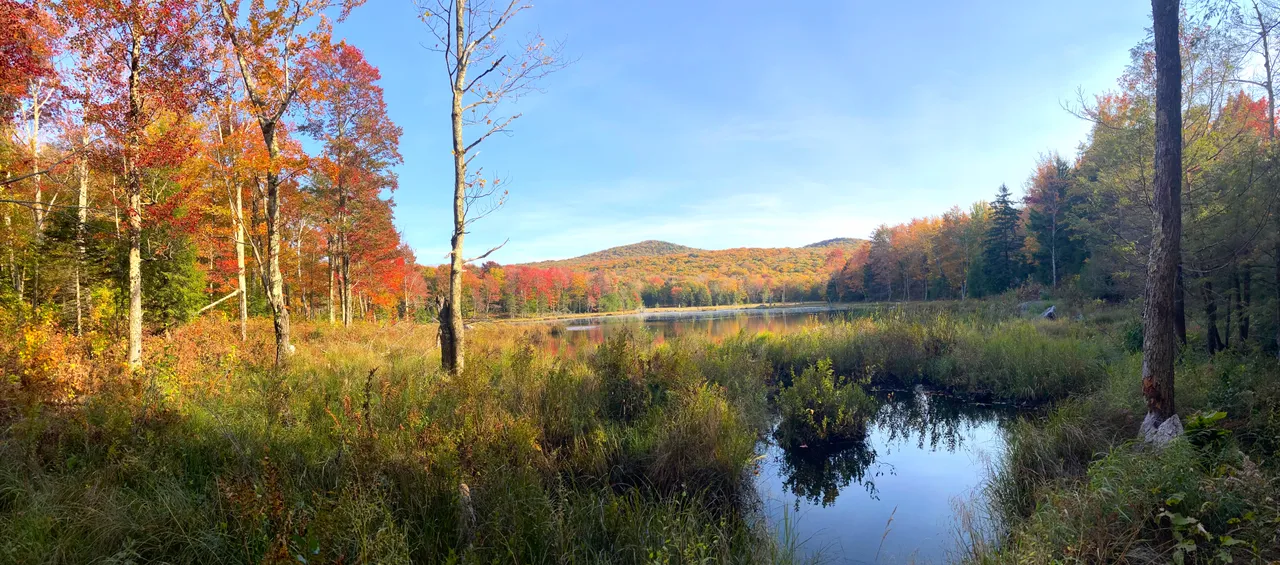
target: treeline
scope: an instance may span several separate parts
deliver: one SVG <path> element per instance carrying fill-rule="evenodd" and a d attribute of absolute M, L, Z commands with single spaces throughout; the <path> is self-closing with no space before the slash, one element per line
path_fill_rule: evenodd
<path fill-rule="evenodd" d="M 464 275 L 463 311 L 469 316 L 490 317 L 514 317 L 543 315 L 557 313 L 600 313 L 659 307 L 691 307 L 826 300 L 826 271 L 804 273 L 788 277 L 752 275 L 739 278 L 715 275 L 671 277 L 665 278 L 655 275 L 639 279 L 628 278 L 606 269 L 588 270 L 527 265 L 500 265 L 494 262 L 488 262 L 479 267 L 469 266 Z M 427 293 L 432 296 L 441 296 L 447 289 L 448 265 L 426 269 Z M 833 254 L 835 258 L 843 258 L 843 251 Z M 432 315 L 432 310 L 423 310 L 424 315 Z"/>
<path fill-rule="evenodd" d="M 218 307 L 236 316 L 263 315 L 274 318 L 278 345 L 288 346 L 289 316 L 338 321 L 405 314 L 425 303 L 426 284 L 392 222 L 400 129 L 388 118 L 377 71 L 356 47 L 331 38 L 331 23 L 361 2 L 344 0 L 262 3 L 233 0 L 130 3 L 66 0 L 36 3 L 0 0 L 0 160 L 3 224 L 0 228 L 0 304 L 16 315 L 49 317 L 72 332 L 128 335 L 130 365 L 140 366 L 142 336 L 185 322 L 222 299 Z"/>
<path fill-rule="evenodd" d="M 1151 167 L 1155 149 L 1155 70 L 1151 45 L 1137 46 L 1116 90 L 1079 103 L 1075 112 L 1093 123 L 1091 134 L 1072 161 L 1052 153 L 1041 158 L 1025 183 L 1025 196 L 1019 200 L 1003 185 L 992 200 L 897 226 L 879 226 L 868 245 L 854 253 L 830 280 L 829 295 L 838 300 L 923 300 L 977 297 L 1019 289 L 1029 296 L 1050 293 L 1117 302 L 1141 298 L 1155 219 Z M 1280 15 L 1263 6 L 1253 15 L 1184 23 L 1181 41 L 1183 56 L 1183 228 L 1177 327 L 1184 344 L 1188 335 L 1212 352 L 1236 345 L 1275 348 L 1280 307 L 1276 289 L 1280 280 L 1280 202 L 1274 101 L 1267 95 L 1275 78 L 1256 69 L 1273 68 L 1275 41 L 1260 41 Z"/>

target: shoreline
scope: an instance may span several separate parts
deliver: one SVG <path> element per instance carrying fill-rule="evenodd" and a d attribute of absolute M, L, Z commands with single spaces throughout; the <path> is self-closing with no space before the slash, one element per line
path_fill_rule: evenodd
<path fill-rule="evenodd" d="M 542 323 L 561 321 L 590 320 L 620 318 L 659 319 L 684 315 L 710 312 L 727 313 L 739 311 L 744 312 L 786 311 L 793 312 L 821 312 L 850 310 L 858 307 L 857 303 L 810 302 L 800 302 L 747 304 L 689 307 L 666 307 L 639 309 L 615 312 L 564 314 L 522 318 L 497 318 L 482 320 L 475 320 L 470 323 L 497 324 L 504 325 Z"/>

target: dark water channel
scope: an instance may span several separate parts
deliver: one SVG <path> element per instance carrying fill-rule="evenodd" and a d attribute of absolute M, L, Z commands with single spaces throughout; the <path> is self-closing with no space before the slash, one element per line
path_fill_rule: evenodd
<path fill-rule="evenodd" d="M 831 451 L 787 450 L 767 441 L 758 446 L 762 456 L 754 482 L 767 519 L 779 531 L 788 526 L 806 554 L 819 557 L 825 563 L 934 563 L 947 561 L 956 549 L 956 501 L 973 501 L 991 465 L 1004 455 L 1004 444 L 1000 426 L 1015 413 L 998 407 L 968 404 L 919 388 L 901 391 L 879 391 L 881 405 L 869 427 L 867 441 Z M 660 341 L 697 333 L 720 339 L 744 331 L 785 333 L 850 314 L 819 308 L 798 308 L 669 313 L 565 321 L 554 346 L 568 350 L 591 346 L 628 327 L 645 327 Z"/>

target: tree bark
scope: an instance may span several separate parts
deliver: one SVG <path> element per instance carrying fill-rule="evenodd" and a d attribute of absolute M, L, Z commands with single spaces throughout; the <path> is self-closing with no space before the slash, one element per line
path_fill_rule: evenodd
<path fill-rule="evenodd" d="M 449 293 L 444 316 L 441 320 L 441 361 L 443 369 L 452 374 L 461 374 L 464 368 L 464 326 L 461 306 L 464 262 L 463 251 L 465 235 L 465 208 L 467 172 L 465 142 L 463 136 L 463 121 L 462 104 L 465 93 L 467 65 L 465 37 L 466 0 L 456 0 L 454 18 L 456 71 L 453 84 L 451 116 L 454 168 L 453 232 L 451 239 Z"/>
<path fill-rule="evenodd" d="M 340 244 L 340 264 L 339 262 L 341 291 L 343 307 L 343 326 L 348 327 L 352 324 L 353 314 L 353 302 L 352 287 L 350 279 L 350 256 L 347 242 L 345 234 L 339 234 Z"/>
<path fill-rule="evenodd" d="M 1174 299 L 1174 319 L 1175 331 L 1179 345 L 1184 346 L 1187 344 L 1187 338 L 1185 304 L 1186 290 L 1183 271 L 1183 266 L 1179 264 L 1177 272 L 1177 278 Z"/>
<path fill-rule="evenodd" d="M 1209 355 L 1214 355 L 1223 348 L 1218 329 L 1217 318 L 1217 310 L 1216 299 L 1212 285 L 1212 281 L 1206 278 L 1202 286 L 1202 295 L 1204 304 L 1206 319 L 1206 342 Z"/>
<path fill-rule="evenodd" d="M 87 157 L 81 157 L 78 164 L 79 188 L 77 198 L 77 209 L 76 242 L 77 252 L 75 274 L 76 324 L 76 335 L 83 335 L 83 327 L 84 301 L 82 286 L 83 271 L 86 253 L 86 233 L 89 180 L 88 175 L 88 162 Z M 87 142 L 87 135 L 82 135 L 81 142 L 82 148 Z"/>
<path fill-rule="evenodd" d="M 128 342 L 127 361 L 130 369 L 136 371 L 142 369 L 142 321 L 141 254 L 140 250 L 142 221 L 141 178 L 135 161 L 139 140 L 138 122 L 142 103 L 137 85 L 141 53 L 140 30 L 135 30 L 131 43 L 130 58 L 130 70 L 128 78 L 129 107 L 126 118 L 129 130 L 124 160 L 126 181 L 127 203 L 128 208 L 126 212 L 130 246 L 128 256 L 129 305 L 128 318 Z"/>
<path fill-rule="evenodd" d="M 245 241 L 247 234 L 244 228 L 243 199 L 241 187 L 237 182 L 234 188 L 234 204 L 235 208 L 232 212 L 235 225 L 235 247 L 237 266 L 237 287 L 239 291 L 239 330 L 241 342 L 246 342 L 247 336 L 248 301 L 247 295 L 246 272 Z"/>
<path fill-rule="evenodd" d="M 1249 263 L 1245 263 L 1241 268 L 1241 272 L 1239 280 L 1240 284 L 1240 303 L 1241 307 L 1238 313 L 1238 322 L 1239 326 L 1238 333 L 1239 342 L 1241 346 L 1245 345 L 1249 337 L 1251 321 L 1250 319 L 1252 267 Z"/>
<path fill-rule="evenodd" d="M 1235 266 L 1232 266 L 1228 279 L 1229 290 L 1228 288 L 1227 305 L 1228 309 L 1224 326 L 1223 349 L 1229 348 L 1231 343 L 1231 334 L 1233 330 L 1233 318 L 1237 316 L 1240 308 L 1239 301 L 1239 281 Z"/>
<path fill-rule="evenodd" d="M 1149 414 L 1163 421 L 1176 414 L 1174 390 L 1175 333 L 1174 318 L 1177 269 L 1180 262 L 1182 137 L 1181 126 L 1181 59 L 1179 49 L 1179 0 L 1152 0 L 1154 41 L 1156 58 L 1156 145 L 1154 165 L 1154 199 L 1157 215 L 1145 289 L 1142 388 Z"/>
<path fill-rule="evenodd" d="M 282 273 L 280 269 L 281 224 L 279 200 L 279 173 L 274 169 L 280 153 L 275 136 L 275 123 L 263 123 L 261 127 L 270 164 L 266 174 L 266 182 L 267 266 L 268 300 L 271 306 L 273 315 L 273 326 L 276 338 L 276 366 L 282 365 L 292 352 L 290 341 L 290 324 L 288 308 L 285 302 Z"/>
<path fill-rule="evenodd" d="M 336 310 L 337 306 L 336 287 L 337 268 L 335 251 L 334 246 L 334 236 L 330 235 L 327 242 L 329 249 L 328 274 L 328 313 L 329 323 L 331 326 L 336 324 Z"/>

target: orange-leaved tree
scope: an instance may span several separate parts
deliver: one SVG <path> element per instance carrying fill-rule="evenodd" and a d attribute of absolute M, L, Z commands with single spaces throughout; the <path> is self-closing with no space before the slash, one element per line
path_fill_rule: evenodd
<path fill-rule="evenodd" d="M 377 68 L 368 63 L 359 49 L 343 42 L 335 45 L 322 45 L 315 49 L 313 63 L 315 91 L 306 101 L 308 119 L 301 130 L 323 144 L 322 154 L 313 161 L 314 169 L 311 191 L 319 204 L 325 226 L 330 268 L 330 281 L 337 281 L 343 324 L 350 325 L 352 317 L 351 234 L 353 230 L 361 230 L 369 215 L 377 215 L 381 210 L 377 203 L 383 190 L 392 191 L 397 187 L 397 179 L 392 167 L 402 162 L 398 147 L 401 130 L 388 117 L 381 87 L 376 84 L 380 77 Z M 334 321 L 335 306 L 331 290 L 329 309 L 330 322 Z"/>
<path fill-rule="evenodd" d="M 157 0 L 145 3 L 125 0 L 63 0 L 55 4 L 56 14 L 69 31 L 69 47 L 82 62 L 79 81 L 86 86 L 78 91 L 87 120 L 102 130 L 109 163 L 117 164 L 114 172 L 123 180 L 129 241 L 128 264 L 129 307 L 128 312 L 128 365 L 134 370 L 142 368 L 142 316 L 141 243 L 144 215 L 144 184 L 170 172 L 191 155 L 191 130 L 185 122 L 190 111 L 200 102 L 206 82 L 204 45 L 198 40 L 202 14 L 197 0 Z"/>
<path fill-rule="evenodd" d="M 268 162 L 263 176 L 266 226 L 265 275 L 267 299 L 272 312 L 276 343 L 275 365 L 279 366 L 291 353 L 289 313 L 285 300 L 280 258 L 282 240 L 281 197 L 282 166 L 278 134 L 283 120 L 288 116 L 292 104 L 302 90 L 313 85 L 308 53 L 330 42 L 331 30 L 324 11 L 335 8 L 340 8 L 339 21 L 364 0 L 278 0 L 270 5 L 264 0 L 217 0 L 217 10 L 221 16 L 222 34 L 230 44 L 243 82 L 251 111 L 258 123 L 266 150 Z"/>

